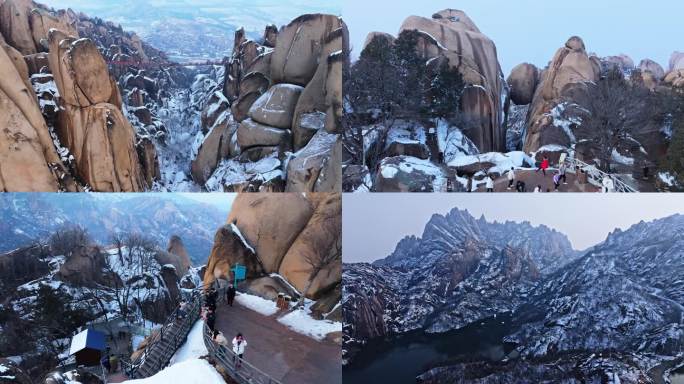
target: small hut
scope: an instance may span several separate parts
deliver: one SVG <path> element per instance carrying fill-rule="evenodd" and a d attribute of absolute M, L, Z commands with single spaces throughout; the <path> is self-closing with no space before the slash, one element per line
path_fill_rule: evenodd
<path fill-rule="evenodd" d="M 95 366 L 100 364 L 102 353 L 106 348 L 105 337 L 104 333 L 91 329 L 86 329 L 73 337 L 71 341 L 70 351 L 70 355 L 74 355 L 76 360 L 77 365 L 90 366 Z"/>

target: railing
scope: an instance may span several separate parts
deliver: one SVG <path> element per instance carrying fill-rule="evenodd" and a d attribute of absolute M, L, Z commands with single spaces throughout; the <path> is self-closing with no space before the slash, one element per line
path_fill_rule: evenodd
<path fill-rule="evenodd" d="M 186 312 L 180 322 L 178 322 L 178 309 L 174 310 L 157 333 L 153 334 L 142 352 L 134 361 L 130 362 L 122 361 L 122 364 L 128 376 L 134 378 L 142 378 L 158 372 L 166 366 L 173 355 L 177 350 L 185 341 L 190 330 L 199 317 L 202 303 L 200 289 L 197 289 L 193 294 L 191 302 L 187 306 Z M 150 358 L 154 353 L 156 360 Z"/>
<path fill-rule="evenodd" d="M 638 192 L 637 190 L 627 184 L 615 175 L 604 172 L 600 170 L 594 165 L 590 165 L 575 158 L 568 157 L 565 161 L 568 166 L 568 171 L 573 173 L 577 169 L 584 171 L 588 176 L 588 180 L 593 184 L 602 188 L 603 179 L 607 177 L 613 181 L 616 192 L 627 193 L 634 193 Z"/>
<path fill-rule="evenodd" d="M 225 346 L 217 343 L 212 338 L 211 332 L 206 324 L 204 326 L 204 342 L 210 355 L 214 358 L 215 362 L 223 368 L 237 383 L 242 384 L 248 383 L 253 384 L 281 384 L 279 381 L 271 377 L 248 362 L 244 358 L 239 361 L 239 368 L 236 367 L 236 363 L 239 359 L 233 351 Z"/>

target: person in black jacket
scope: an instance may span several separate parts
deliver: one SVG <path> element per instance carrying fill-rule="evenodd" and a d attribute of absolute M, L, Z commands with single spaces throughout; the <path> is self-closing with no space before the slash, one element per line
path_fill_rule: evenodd
<path fill-rule="evenodd" d="M 227 290 L 226 295 L 226 300 L 229 306 L 233 307 L 233 302 L 236 295 L 236 290 L 233 285 L 230 285 Z"/>

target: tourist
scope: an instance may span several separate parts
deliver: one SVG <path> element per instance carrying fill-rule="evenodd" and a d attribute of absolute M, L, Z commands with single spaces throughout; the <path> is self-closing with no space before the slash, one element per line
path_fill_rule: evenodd
<path fill-rule="evenodd" d="M 215 334 L 215 314 L 213 310 L 209 309 L 207 309 L 205 317 L 205 321 L 207 325 L 207 326 L 214 336 Z"/>
<path fill-rule="evenodd" d="M 519 179 L 516 183 L 516 191 L 520 193 L 522 193 L 526 192 L 526 183 L 520 180 Z"/>
<path fill-rule="evenodd" d="M 549 167 L 550 164 L 549 161 L 548 157 L 544 156 L 544 157 L 539 167 L 535 172 L 538 172 L 540 169 L 543 173 L 545 177 L 546 175 L 546 171 Z"/>
<path fill-rule="evenodd" d="M 564 163 L 563 162 L 560 166 L 559 170 L 560 174 L 560 179 L 562 179 L 564 185 L 567 185 L 567 174 L 566 176 L 567 170 L 567 165 Z"/>
<path fill-rule="evenodd" d="M 508 186 L 508 190 L 511 190 L 514 184 L 515 180 L 515 172 L 514 167 L 511 167 L 510 171 L 508 173 L 508 179 L 509 183 Z"/>
<path fill-rule="evenodd" d="M 494 181 L 491 174 L 488 174 L 485 180 L 486 191 L 489 193 L 494 192 Z"/>
<path fill-rule="evenodd" d="M 101 361 L 100 361 L 103 368 L 109 373 L 111 373 L 111 370 L 110 359 L 108 355 L 104 355 L 101 359 Z"/>
<path fill-rule="evenodd" d="M 468 177 L 466 187 L 466 191 L 469 193 L 473 191 L 473 177 L 472 175 L 468 175 Z"/>
<path fill-rule="evenodd" d="M 236 369 L 240 367 L 243 356 L 247 343 L 245 339 L 241 333 L 238 333 L 232 341 L 233 351 L 235 353 L 234 360 L 235 365 Z"/>
<path fill-rule="evenodd" d="M 176 316 L 178 320 L 185 318 L 186 312 L 187 303 L 183 300 L 180 301 L 177 312 L 177 316 Z"/>
<path fill-rule="evenodd" d="M 233 307 L 233 302 L 235 298 L 236 294 L 236 290 L 234 286 L 232 285 L 230 285 L 227 290 L 226 295 L 226 300 L 229 306 Z"/>
<path fill-rule="evenodd" d="M 554 174 L 553 179 L 554 187 L 554 191 L 556 191 L 557 192 L 560 185 L 561 175 L 560 171 L 559 171 Z"/>
<path fill-rule="evenodd" d="M 538 185 L 536 188 L 535 186 L 534 193 L 541 193 L 542 191 L 542 187 L 541 185 Z"/>
<path fill-rule="evenodd" d="M 205 303 L 205 304 L 210 310 L 214 311 L 216 308 L 217 293 L 215 289 L 212 288 L 206 296 Z"/>
<path fill-rule="evenodd" d="M 610 176 L 607 175 L 603 177 L 602 184 L 602 192 L 605 193 L 615 192 L 615 187 L 614 182 Z"/>
<path fill-rule="evenodd" d="M 227 348 L 228 346 L 228 342 L 223 333 L 219 331 L 220 332 L 217 332 L 214 338 L 214 341 L 218 344 L 222 346 Z"/>

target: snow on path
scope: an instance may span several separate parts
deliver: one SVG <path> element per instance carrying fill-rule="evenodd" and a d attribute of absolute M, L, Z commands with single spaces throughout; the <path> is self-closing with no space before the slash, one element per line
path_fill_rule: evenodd
<path fill-rule="evenodd" d="M 189 332 L 186 342 L 180 347 L 172 357 L 170 361 L 170 365 L 176 364 L 208 355 L 209 353 L 204 343 L 203 334 L 203 326 L 204 324 L 203 320 L 198 320 Z"/>
<path fill-rule="evenodd" d="M 198 359 L 193 359 L 181 362 L 166 368 L 153 376 L 143 379 L 125 381 L 124 383 L 131 384 L 166 384 L 171 383 L 194 384 L 225 384 L 224 380 L 218 372 L 206 360 Z"/>
<path fill-rule="evenodd" d="M 324 340 L 327 334 L 334 332 L 342 332 L 342 324 L 339 322 L 333 322 L 326 320 L 317 320 L 311 317 L 307 310 L 303 309 L 296 310 L 278 319 L 279 322 L 296 332 L 303 334 L 319 341 Z"/>
<path fill-rule="evenodd" d="M 278 309 L 275 302 L 256 296 L 243 293 L 237 293 L 235 300 L 241 305 L 249 309 L 261 314 L 265 316 L 271 316 L 276 313 Z"/>

